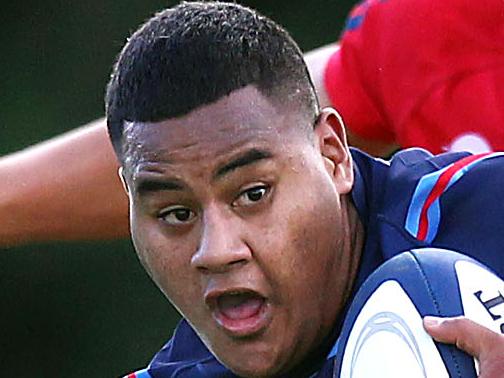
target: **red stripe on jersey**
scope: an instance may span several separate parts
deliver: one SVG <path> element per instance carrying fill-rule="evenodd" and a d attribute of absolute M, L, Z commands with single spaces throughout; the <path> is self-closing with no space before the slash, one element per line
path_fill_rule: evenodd
<path fill-rule="evenodd" d="M 429 208 L 443 193 L 454 175 L 460 170 L 474 161 L 489 153 L 485 153 L 483 154 L 473 155 L 464 158 L 458 161 L 441 174 L 428 196 L 421 210 L 418 234 L 417 238 L 422 241 L 426 240 L 429 224 L 427 213 Z"/>

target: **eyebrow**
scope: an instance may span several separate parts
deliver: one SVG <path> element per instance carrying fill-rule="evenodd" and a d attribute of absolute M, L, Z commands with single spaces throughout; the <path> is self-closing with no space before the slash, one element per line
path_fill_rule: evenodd
<path fill-rule="evenodd" d="M 217 168 L 213 176 L 214 180 L 218 179 L 230 173 L 235 170 L 255 163 L 261 160 L 267 159 L 273 156 L 271 152 L 261 149 L 253 148 L 236 157 L 230 161 Z"/>
<path fill-rule="evenodd" d="M 268 151 L 256 148 L 252 148 L 228 162 L 217 168 L 213 176 L 214 181 L 238 169 L 253 164 L 261 160 L 270 158 L 274 155 Z M 161 178 L 152 178 L 138 177 L 135 181 L 134 187 L 136 192 L 139 196 L 143 196 L 149 193 L 164 191 L 178 191 L 183 190 L 187 187 L 182 182 L 177 179 Z"/>
<path fill-rule="evenodd" d="M 185 186 L 177 180 L 171 179 L 164 179 L 142 178 L 138 178 L 135 184 L 135 191 L 141 196 L 145 195 L 149 193 L 162 191 L 183 190 Z"/>

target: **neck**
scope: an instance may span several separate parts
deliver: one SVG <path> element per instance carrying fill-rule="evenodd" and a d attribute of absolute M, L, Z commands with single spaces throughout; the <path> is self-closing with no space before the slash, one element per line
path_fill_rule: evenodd
<path fill-rule="evenodd" d="M 349 233 L 349 237 L 346 241 L 343 247 L 347 251 L 348 258 L 349 260 L 347 265 L 348 269 L 346 273 L 349 278 L 344 289 L 344 304 L 348 301 L 356 279 L 365 239 L 365 232 L 364 228 L 350 194 L 348 194 L 342 198 L 342 209 L 346 215 L 347 228 Z"/>
<path fill-rule="evenodd" d="M 357 275 L 365 237 L 364 227 L 349 194 L 342 198 L 342 211 L 345 215 L 344 220 L 349 237 L 344 240 L 341 250 L 346 257 L 347 261 L 341 261 L 342 265 L 347 266 L 346 271 L 342 272 L 348 279 L 343 289 L 339 314 L 335 320 L 331 331 L 318 346 L 307 355 L 300 364 L 286 374 L 281 376 L 281 378 L 294 377 L 298 377 L 302 378 L 309 377 L 321 369 L 337 339 L 339 336 L 350 298 Z"/>

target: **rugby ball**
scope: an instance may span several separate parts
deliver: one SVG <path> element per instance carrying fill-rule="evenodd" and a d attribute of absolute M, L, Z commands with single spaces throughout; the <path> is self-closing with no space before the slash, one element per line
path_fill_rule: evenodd
<path fill-rule="evenodd" d="M 444 316 L 454 316 L 463 315 L 495 331 L 504 333 L 504 282 L 487 268 L 473 259 L 455 252 L 441 249 L 424 248 L 404 252 L 387 261 L 368 277 L 357 293 L 348 310 L 337 345 L 334 350 L 335 360 L 334 377 L 347 378 L 447 378 L 451 377 L 466 378 L 477 377 L 478 369 L 476 360 L 453 346 L 435 342 L 424 330 L 422 320 L 425 315 Z"/>

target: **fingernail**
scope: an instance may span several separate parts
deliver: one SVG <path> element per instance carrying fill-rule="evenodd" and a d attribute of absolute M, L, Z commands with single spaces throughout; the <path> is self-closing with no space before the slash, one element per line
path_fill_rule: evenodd
<path fill-rule="evenodd" d="M 424 325 L 430 327 L 434 327 L 439 326 L 442 322 L 443 321 L 441 318 L 432 316 L 425 316 L 423 319 Z"/>

